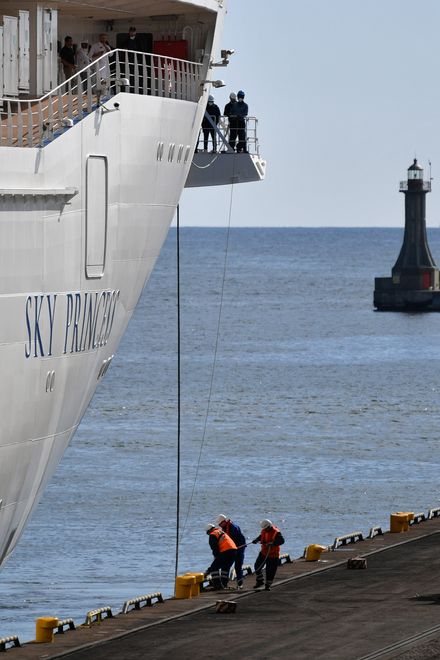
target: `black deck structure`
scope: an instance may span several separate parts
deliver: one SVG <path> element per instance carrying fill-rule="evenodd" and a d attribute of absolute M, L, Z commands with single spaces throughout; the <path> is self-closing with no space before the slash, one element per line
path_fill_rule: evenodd
<path fill-rule="evenodd" d="M 407 180 L 400 183 L 400 190 L 405 196 L 405 227 L 403 243 L 397 260 L 392 269 L 392 277 L 375 278 L 374 305 L 378 310 L 389 311 L 440 311 L 440 300 L 439 271 L 431 254 L 428 244 L 426 230 L 426 194 L 431 191 L 431 182 L 423 180 L 423 170 L 414 158 L 413 164 L 409 167 Z"/>

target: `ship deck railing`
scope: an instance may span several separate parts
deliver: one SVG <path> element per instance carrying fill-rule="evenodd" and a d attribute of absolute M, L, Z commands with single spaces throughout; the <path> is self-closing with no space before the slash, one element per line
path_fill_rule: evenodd
<path fill-rule="evenodd" d="M 123 92 L 194 102 L 198 102 L 203 91 L 203 64 L 192 62 L 166 56 L 116 49 L 104 55 L 59 85 L 55 89 L 38 99 L 26 99 L 6 98 L 0 99 L 0 146 L 36 147 L 43 146 L 102 105 L 118 93 Z"/>
<path fill-rule="evenodd" d="M 228 117 L 221 116 L 216 127 L 216 145 L 213 144 L 211 137 L 208 140 L 208 152 L 213 152 L 215 147 L 215 152 L 220 153 L 234 153 L 229 144 L 230 132 Z M 260 157 L 258 135 L 258 119 L 254 116 L 248 116 L 243 119 L 245 119 L 246 153 Z M 196 151 L 200 153 L 204 151 L 204 138 L 203 129 L 200 129 Z"/>

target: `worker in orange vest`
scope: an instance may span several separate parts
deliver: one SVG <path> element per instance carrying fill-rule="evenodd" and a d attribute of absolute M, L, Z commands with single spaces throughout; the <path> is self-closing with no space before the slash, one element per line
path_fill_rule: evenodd
<path fill-rule="evenodd" d="M 206 575 L 210 574 L 212 583 L 214 589 L 223 589 L 227 588 L 230 569 L 235 560 L 237 550 L 237 546 L 227 533 L 213 524 L 209 524 L 205 526 L 206 532 L 209 536 L 209 542 L 214 558 L 213 562 L 206 572 Z"/>
<path fill-rule="evenodd" d="M 243 567 L 246 544 L 246 539 L 237 523 L 232 522 L 230 518 L 223 514 L 219 514 L 216 519 L 216 524 L 233 540 L 237 547 L 237 550 L 234 565 L 235 563 L 235 569 L 238 591 L 243 589 Z"/>
<path fill-rule="evenodd" d="M 265 585 L 265 590 L 269 592 L 277 571 L 280 550 L 280 546 L 284 543 L 284 539 L 279 529 L 268 519 L 264 519 L 260 521 L 261 531 L 260 535 L 251 542 L 254 544 L 261 543 L 261 549 L 255 563 L 256 584 L 253 588 L 257 589 Z M 263 571 L 264 566 L 266 569 L 266 576 L 264 580 Z"/>

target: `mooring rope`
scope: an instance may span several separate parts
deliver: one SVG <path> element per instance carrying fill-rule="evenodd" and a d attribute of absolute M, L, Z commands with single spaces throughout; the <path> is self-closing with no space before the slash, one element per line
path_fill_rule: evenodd
<path fill-rule="evenodd" d="M 222 280 L 219 311 L 217 325 L 216 336 L 208 397 L 207 407 L 204 422 L 201 442 L 193 485 L 186 513 L 186 517 L 181 530 L 180 541 L 186 528 L 194 495 L 200 467 L 201 459 L 206 437 L 206 433 L 210 410 L 216 365 L 219 342 L 222 313 L 228 256 L 232 215 L 232 211 L 234 187 L 234 183 L 231 183 L 227 232 L 224 259 Z M 235 158 L 232 176 L 232 182 L 234 181 L 235 175 Z"/>
<path fill-rule="evenodd" d="M 177 308 L 177 441 L 176 494 L 176 536 L 175 559 L 175 579 L 178 573 L 179 553 L 179 539 L 180 517 L 180 497 L 181 443 L 181 339 L 180 306 L 180 208 L 177 204 L 176 225 L 176 280 Z"/>

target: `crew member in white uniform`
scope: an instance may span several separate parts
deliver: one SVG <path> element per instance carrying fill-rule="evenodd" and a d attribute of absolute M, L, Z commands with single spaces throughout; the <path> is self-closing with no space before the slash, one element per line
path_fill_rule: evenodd
<path fill-rule="evenodd" d="M 99 35 L 99 41 L 93 44 L 90 49 L 89 54 L 90 60 L 92 61 L 96 60 L 107 53 L 111 51 L 111 47 L 109 46 L 108 41 L 107 34 L 103 33 Z M 110 77 L 110 69 L 109 64 L 108 57 L 105 57 L 99 61 L 99 75 L 101 79 L 106 79 Z"/>

